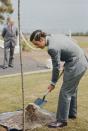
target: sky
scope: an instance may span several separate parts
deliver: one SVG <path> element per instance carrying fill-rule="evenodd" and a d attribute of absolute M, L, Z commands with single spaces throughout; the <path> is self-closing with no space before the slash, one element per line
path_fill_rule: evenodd
<path fill-rule="evenodd" d="M 37 29 L 41 29 L 48 32 L 57 33 L 63 32 L 64 33 L 68 33 L 69 31 L 74 32 L 87 32 L 88 30 L 88 0 L 20 0 L 21 2 L 21 11 L 20 9 L 21 17 L 21 30 L 24 32 L 29 32 L 33 31 Z M 17 12 L 18 0 L 12 0 L 13 2 L 14 11 L 13 16 L 16 21 L 17 21 Z"/>

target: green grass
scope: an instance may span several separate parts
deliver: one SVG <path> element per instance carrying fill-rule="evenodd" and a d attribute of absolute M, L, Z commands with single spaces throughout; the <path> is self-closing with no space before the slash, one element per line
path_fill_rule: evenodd
<path fill-rule="evenodd" d="M 78 43 L 81 48 L 88 48 L 88 42 L 80 42 Z"/>
<path fill-rule="evenodd" d="M 46 127 L 44 127 L 40 129 L 35 129 L 34 131 L 70 131 L 88 131 L 88 71 L 82 79 L 79 85 L 78 100 L 78 116 L 77 120 L 69 120 L 68 122 L 68 126 L 62 129 L 49 129 Z M 16 77 L 8 78 L 0 78 L 0 112 L 13 111 L 14 111 L 18 109 L 22 108 L 21 85 L 20 75 Z M 25 100 L 25 106 L 29 103 L 34 101 L 37 97 L 42 97 L 44 93 L 47 89 L 47 87 L 49 83 L 51 77 L 51 73 L 41 73 L 39 74 L 26 75 L 24 76 Z M 56 112 L 57 106 L 58 95 L 59 93 L 60 87 L 62 83 L 62 77 L 58 82 L 56 87 L 53 91 L 52 93 L 51 93 L 47 96 L 48 102 L 44 107 L 46 109 L 51 112 Z"/>

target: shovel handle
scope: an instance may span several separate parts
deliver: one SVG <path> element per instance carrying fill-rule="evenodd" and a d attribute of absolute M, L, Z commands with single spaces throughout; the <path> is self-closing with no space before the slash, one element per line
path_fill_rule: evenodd
<path fill-rule="evenodd" d="M 48 89 L 47 91 L 43 97 L 43 101 L 44 101 L 46 96 L 48 95 L 50 91 Z"/>
<path fill-rule="evenodd" d="M 48 95 L 50 91 L 48 89 L 47 91 L 43 97 L 43 101 L 44 101 L 46 96 Z M 62 75 L 64 71 L 63 69 L 59 76 L 59 80 Z"/>
<path fill-rule="evenodd" d="M 58 79 L 60 79 L 60 78 L 63 74 L 64 73 L 64 69 L 63 69 L 60 74 Z"/>

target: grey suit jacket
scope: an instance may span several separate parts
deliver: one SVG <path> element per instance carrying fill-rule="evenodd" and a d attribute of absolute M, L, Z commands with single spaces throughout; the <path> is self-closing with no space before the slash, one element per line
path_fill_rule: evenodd
<path fill-rule="evenodd" d="M 49 36 L 45 39 L 47 39 L 48 52 L 51 57 L 53 66 L 52 75 L 51 84 L 55 85 L 58 79 L 60 66 L 60 61 L 64 61 L 65 62 L 64 67 L 64 81 L 66 81 L 72 79 L 76 76 L 83 72 L 84 71 L 88 68 L 88 63 L 85 57 L 83 50 L 75 43 L 68 37 L 64 35 L 52 35 L 54 36 Z"/>
<path fill-rule="evenodd" d="M 17 41 L 18 31 L 16 27 L 14 26 L 13 25 L 12 30 L 10 29 L 8 25 L 7 25 L 3 28 L 2 35 L 3 39 L 4 37 L 4 45 L 5 47 L 9 47 L 10 43 L 11 42 L 14 48 L 15 44 L 16 46 Z"/>

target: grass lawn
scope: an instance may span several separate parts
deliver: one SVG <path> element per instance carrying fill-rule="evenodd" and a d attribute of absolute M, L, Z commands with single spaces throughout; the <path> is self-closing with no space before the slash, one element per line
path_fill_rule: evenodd
<path fill-rule="evenodd" d="M 78 116 L 77 120 L 69 120 L 68 123 L 68 127 L 66 127 L 62 129 L 49 129 L 46 127 L 40 128 L 42 129 L 35 129 L 34 131 L 70 131 L 88 131 L 88 73 L 87 71 L 85 75 L 82 79 L 79 85 L 78 100 Z M 21 83 L 20 76 L 16 76 L 18 77 L 4 78 L 0 78 L 0 112 L 13 111 L 17 110 L 21 108 L 22 108 L 21 90 Z M 24 78 L 25 98 L 25 105 L 26 105 L 31 102 L 32 102 L 38 97 L 42 97 L 44 93 L 47 89 L 47 87 L 49 83 L 51 75 L 51 73 L 41 73 L 39 74 L 25 75 Z M 53 90 L 54 91 L 47 96 L 48 103 L 43 107 L 46 109 L 51 112 L 56 112 L 57 106 L 58 95 L 59 93 L 60 87 L 62 83 L 62 77 L 58 82 L 56 88 Z"/>
<path fill-rule="evenodd" d="M 72 36 L 72 37 L 75 41 L 75 43 L 76 41 L 78 45 L 82 48 L 88 48 L 88 36 Z"/>
<path fill-rule="evenodd" d="M 80 42 L 78 43 L 81 48 L 88 48 L 88 42 Z"/>

